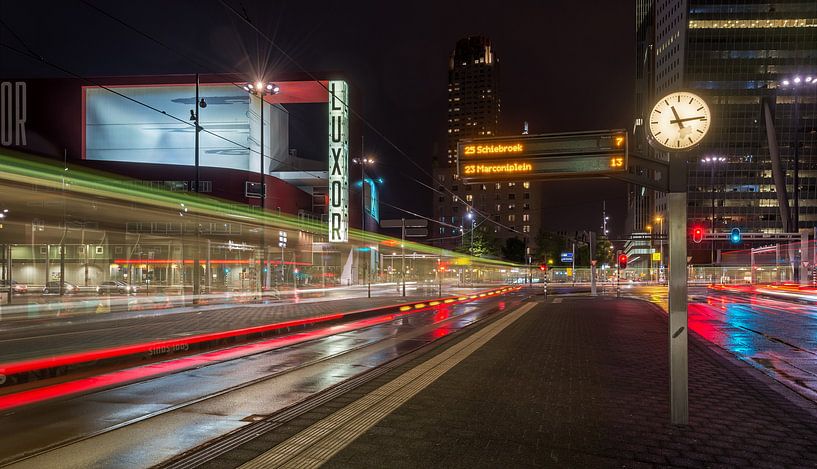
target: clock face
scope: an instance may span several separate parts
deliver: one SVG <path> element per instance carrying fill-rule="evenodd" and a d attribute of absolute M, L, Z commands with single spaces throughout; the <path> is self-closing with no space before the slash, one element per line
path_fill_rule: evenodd
<path fill-rule="evenodd" d="M 703 99 L 692 93 L 682 91 L 669 94 L 657 102 L 650 113 L 648 128 L 651 142 L 661 150 L 670 151 L 676 151 L 687 150 L 699 144 L 708 131 L 710 124 L 710 111 Z"/>

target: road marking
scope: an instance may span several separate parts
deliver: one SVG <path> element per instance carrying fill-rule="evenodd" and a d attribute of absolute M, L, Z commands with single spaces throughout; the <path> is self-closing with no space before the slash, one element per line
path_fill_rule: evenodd
<path fill-rule="evenodd" d="M 552 302 L 552 303 L 557 304 L 557 303 L 561 303 L 563 299 L 561 298 L 554 298 Z"/>
<path fill-rule="evenodd" d="M 281 467 L 290 468 L 314 468 L 319 467 L 381 420 L 466 358 L 535 306 L 535 303 L 528 303 L 503 317 L 436 356 L 431 358 L 384 385 L 309 427 L 240 467 L 246 469 Z"/>

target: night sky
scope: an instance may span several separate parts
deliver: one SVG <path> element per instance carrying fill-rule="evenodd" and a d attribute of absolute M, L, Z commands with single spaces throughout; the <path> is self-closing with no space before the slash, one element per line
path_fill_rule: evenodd
<path fill-rule="evenodd" d="M 502 131 L 520 134 L 523 121 L 529 121 L 531 133 L 632 127 L 635 60 L 634 4 L 633 0 L 553 0 L 493 2 L 477 1 L 246 1 L 226 0 L 276 41 L 296 62 L 317 75 L 332 71 L 344 73 L 360 97 L 358 111 L 368 122 L 430 173 L 432 154 L 445 155 L 447 62 L 456 40 L 469 34 L 490 36 L 501 65 Z M 179 52 L 175 53 L 102 15 L 79 0 L 33 2 L 0 0 L 0 16 L 34 52 L 76 73 L 87 76 L 240 72 L 251 78 L 264 75 L 269 79 L 299 69 L 216 0 L 113 2 L 86 0 Z M 551 184 L 545 199 L 550 230 L 596 228 L 600 225 L 602 200 L 607 200 L 614 234 L 623 230 L 626 201 L 625 184 L 613 181 Z M 430 179 L 384 140 L 368 129 L 365 134 L 367 152 L 378 157 L 378 172 L 386 181 L 383 201 L 431 216 L 431 193 L 405 175 L 430 183 Z M 0 78 L 60 76 L 59 72 L 0 48 Z M 0 42 L 20 47 L 18 40 L 0 26 Z M 400 215 L 386 208 L 384 217 Z M 202 71 L 190 62 L 206 65 Z"/>

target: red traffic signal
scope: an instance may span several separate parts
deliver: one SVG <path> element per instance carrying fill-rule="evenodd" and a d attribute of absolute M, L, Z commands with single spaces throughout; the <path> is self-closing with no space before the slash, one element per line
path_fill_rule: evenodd
<path fill-rule="evenodd" d="M 626 254 L 620 254 L 618 257 L 618 265 L 619 269 L 625 269 L 627 268 L 627 264 L 628 258 Z"/>
<path fill-rule="evenodd" d="M 542 271 L 547 271 L 547 265 L 543 263 L 539 265 L 539 269 Z"/>
<path fill-rule="evenodd" d="M 694 227 L 692 233 L 692 241 L 695 243 L 701 243 L 703 239 L 703 228 L 699 227 Z"/>

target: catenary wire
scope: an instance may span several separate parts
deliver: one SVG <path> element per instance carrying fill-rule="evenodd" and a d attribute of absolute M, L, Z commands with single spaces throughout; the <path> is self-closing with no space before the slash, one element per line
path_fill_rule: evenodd
<path fill-rule="evenodd" d="M 298 62 L 266 34 L 230 5 L 224 0 L 218 0 L 221 4 L 257 33 L 259 37 L 264 39 L 312 80 L 316 82 L 336 99 L 346 106 L 353 115 L 363 123 L 368 128 L 409 161 L 417 168 L 433 180 L 433 176 L 389 138 L 381 132 L 350 105 L 339 98 L 313 74 Z M 474 206 L 465 202 L 445 186 L 440 186 L 452 196 L 457 196 L 456 200 L 477 214 L 482 216 L 486 220 L 512 232 L 523 234 L 519 231 L 493 220 Z"/>

